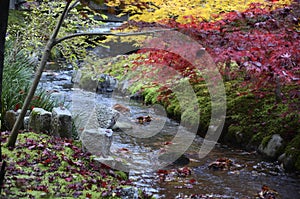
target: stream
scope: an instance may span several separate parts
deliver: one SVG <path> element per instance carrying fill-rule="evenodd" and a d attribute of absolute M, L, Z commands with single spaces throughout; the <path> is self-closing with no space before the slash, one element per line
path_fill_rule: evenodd
<path fill-rule="evenodd" d="M 73 72 L 70 67 L 61 71 L 45 71 L 40 82 L 40 86 L 51 92 L 54 98 L 64 101 L 72 107 L 80 110 L 89 112 L 94 104 L 101 104 L 110 107 L 118 103 L 130 108 L 130 114 L 126 115 L 126 118 L 132 121 L 141 116 L 150 116 L 155 125 L 132 123 L 138 126 L 137 130 L 131 131 L 127 130 L 114 132 L 111 150 L 114 154 L 118 154 L 130 164 L 129 178 L 135 186 L 142 189 L 148 194 L 152 195 L 156 198 L 192 198 L 192 194 L 197 194 L 198 198 L 232 198 L 236 199 L 249 198 L 254 198 L 264 185 L 268 186 L 279 193 L 279 198 L 286 199 L 295 199 L 300 198 L 300 178 L 299 174 L 291 174 L 285 173 L 277 163 L 266 162 L 255 152 L 248 152 L 231 148 L 217 143 L 215 147 L 206 157 L 200 159 L 198 155 L 199 150 L 203 141 L 201 137 L 196 136 L 192 143 L 180 158 L 176 161 L 177 157 L 169 164 L 157 167 L 155 165 L 157 161 L 155 154 L 173 145 L 175 135 L 178 134 L 179 123 L 166 117 L 160 106 L 147 106 L 125 97 L 113 94 L 109 96 L 104 94 L 98 94 L 77 89 L 72 87 L 71 76 Z M 213 169 L 209 168 L 210 164 L 220 158 L 226 158 L 231 160 L 234 166 L 228 169 L 222 170 Z M 71 100 L 77 99 L 81 102 L 77 104 Z M 159 114 L 156 110 L 160 110 Z M 152 127 L 160 127 L 157 129 Z"/>
<path fill-rule="evenodd" d="M 116 167 L 129 166 L 129 177 L 135 186 L 141 189 L 147 194 L 152 195 L 156 198 L 164 198 L 168 199 L 179 198 L 226 198 L 237 199 L 256 198 L 257 194 L 261 191 L 262 186 L 266 185 L 277 192 L 276 198 L 287 199 L 296 199 L 300 198 L 300 175 L 293 173 L 285 173 L 281 166 L 275 163 L 265 161 L 255 152 L 248 152 L 241 150 L 231 148 L 221 144 L 216 144 L 213 150 L 203 158 L 199 158 L 198 154 L 203 141 L 201 137 L 190 134 L 186 129 L 181 127 L 179 123 L 166 117 L 164 109 L 160 106 L 147 106 L 135 101 L 131 100 L 126 96 L 122 96 L 114 92 L 108 95 L 84 91 L 74 87 L 71 81 L 73 71 L 72 66 L 68 66 L 61 69 L 49 69 L 44 72 L 39 85 L 49 91 L 55 99 L 65 103 L 65 105 L 71 107 L 72 113 L 82 112 L 81 118 L 88 118 L 92 111 L 95 104 L 99 104 L 111 107 L 117 104 L 121 104 L 130 109 L 129 113 L 121 114 L 120 120 L 131 125 L 132 128 L 114 131 L 112 145 L 110 149 L 116 160 L 118 159 Z M 175 138 L 179 135 L 181 142 L 185 139 L 189 140 L 188 134 L 192 136 L 193 141 L 178 154 L 166 153 L 166 156 L 160 155 L 177 144 Z M 224 169 L 212 169 L 211 165 L 220 158 L 226 159 L 231 161 L 231 167 Z M 115 46 L 116 52 L 103 48 L 97 48 L 93 50 L 103 57 L 111 56 L 122 51 L 120 46 Z M 94 29 L 91 31 L 96 31 L 109 32 L 111 28 L 121 25 L 121 23 L 109 23 L 99 29 Z M 135 118 L 151 116 L 151 122 L 147 123 L 137 123 Z M 123 50 L 126 53 L 128 49 L 126 45 Z M 181 136 L 180 137 L 180 132 L 184 132 Z"/>

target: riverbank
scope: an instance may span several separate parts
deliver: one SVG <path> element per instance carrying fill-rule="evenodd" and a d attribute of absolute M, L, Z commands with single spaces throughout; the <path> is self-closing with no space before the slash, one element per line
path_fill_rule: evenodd
<path fill-rule="evenodd" d="M 299 105 L 297 93 L 294 93 L 297 86 L 284 86 L 282 90 L 283 101 L 277 101 L 273 91 L 267 88 L 262 92 L 263 96 L 257 95 L 251 91 L 251 87 L 244 86 L 242 78 L 224 82 L 224 86 L 226 91 L 227 111 L 225 124 L 219 141 L 225 144 L 250 151 L 255 150 L 260 151 L 269 160 L 275 161 L 279 160 L 287 171 L 291 172 L 300 170 L 300 165 L 299 118 Z M 130 55 L 98 60 L 97 63 L 101 68 L 94 65 L 88 65 L 82 68 L 82 85 L 88 79 L 93 78 L 98 74 L 105 73 L 113 75 L 121 81 L 119 90 L 126 91 L 128 95 L 140 95 L 140 99 L 143 99 L 145 104 L 159 104 L 163 105 L 169 117 L 179 120 L 187 120 L 183 123 L 194 123 L 193 119 L 189 114 L 190 109 L 182 114 L 179 102 L 172 93 L 161 92 L 160 84 L 154 84 L 146 79 L 140 79 L 134 83 L 130 83 L 130 77 L 136 77 L 138 72 L 132 70 L 141 71 L 136 69 L 133 62 L 140 55 Z M 197 96 L 201 119 L 199 125 L 198 134 L 204 137 L 207 131 L 211 116 L 211 101 L 209 92 L 205 82 L 192 83 L 192 86 Z M 271 140 L 273 135 L 278 135 L 282 140 L 271 148 L 266 146 L 272 145 Z M 125 70 L 130 72 L 125 74 Z M 94 71 L 92 75 L 89 71 Z M 270 154 L 269 150 L 274 151 Z"/>

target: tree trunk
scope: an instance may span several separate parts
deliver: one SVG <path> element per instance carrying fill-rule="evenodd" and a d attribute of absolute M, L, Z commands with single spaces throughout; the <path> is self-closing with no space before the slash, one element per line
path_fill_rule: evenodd
<path fill-rule="evenodd" d="M 28 108 L 33 97 L 39 82 L 47 61 L 50 55 L 51 49 L 57 44 L 65 40 L 70 39 L 74 37 L 76 37 L 88 35 L 102 35 L 125 36 L 129 36 L 138 35 L 151 34 L 155 32 L 162 32 L 168 30 L 175 30 L 173 29 L 156 30 L 152 31 L 145 32 L 123 33 L 77 33 L 63 37 L 57 40 L 57 36 L 59 32 L 59 30 L 69 10 L 75 6 L 73 6 L 69 4 L 73 1 L 72 0 L 68 0 L 70 1 L 67 1 L 66 6 L 57 24 L 55 29 L 48 42 L 45 49 L 38 69 L 35 76 L 34 81 L 27 95 L 20 114 L 17 119 L 17 120 L 14 125 L 10 136 L 8 141 L 7 146 L 11 148 L 14 148 L 20 128 L 22 124 Z M 74 1 L 73 5 L 76 5 L 78 1 Z"/>
<path fill-rule="evenodd" d="M 5 41 L 7 26 L 8 17 L 9 9 L 9 0 L 1 0 L 0 3 L 0 111 L 2 108 L 2 83 L 3 73 L 4 61 Z M 5 169 L 6 163 L 2 158 L 1 141 L 0 144 L 0 161 L 2 162 L 0 170 L 0 193 L 1 195 L 2 187 L 3 183 L 5 174 Z M 1 125 L 0 127 L 1 129 Z"/>
<path fill-rule="evenodd" d="M 66 6 L 58 22 L 54 31 L 46 45 L 40 64 L 38 69 L 36 72 L 34 80 L 28 94 L 27 95 L 20 114 L 17 119 L 17 120 L 14 125 L 9 138 L 7 145 L 9 147 L 14 148 L 20 128 L 22 124 L 28 108 L 30 104 L 35 92 L 38 85 L 44 69 L 47 61 L 50 55 L 51 50 L 55 44 L 56 38 L 59 32 L 59 30 L 67 13 L 68 9 L 70 5 L 71 1 L 67 1 Z"/>

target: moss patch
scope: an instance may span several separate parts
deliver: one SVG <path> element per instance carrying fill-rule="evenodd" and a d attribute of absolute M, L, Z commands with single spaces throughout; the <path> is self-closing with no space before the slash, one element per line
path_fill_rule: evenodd
<path fill-rule="evenodd" d="M 300 134 L 298 134 L 287 146 L 285 150 L 285 152 L 287 156 L 291 156 L 295 161 L 295 168 L 298 170 L 300 170 Z"/>
<path fill-rule="evenodd" d="M 81 145 L 79 141 L 70 140 L 50 137 L 46 135 L 26 132 L 19 134 L 18 141 L 14 150 L 10 150 L 6 147 L 2 147 L 3 157 L 7 164 L 5 182 L 1 196 L 1 198 L 119 198 L 118 195 L 122 187 L 130 185 L 130 183 L 123 172 L 118 172 L 111 170 L 105 166 L 93 160 L 93 156 L 81 150 Z M 8 139 L 9 133 L 3 131 L 2 135 L 3 146 Z"/>

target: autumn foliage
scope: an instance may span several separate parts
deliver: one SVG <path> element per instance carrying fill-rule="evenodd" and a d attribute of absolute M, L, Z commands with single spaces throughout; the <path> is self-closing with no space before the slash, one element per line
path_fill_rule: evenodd
<path fill-rule="evenodd" d="M 290 4 L 291 0 L 278 0 L 274 1 L 256 0 L 203 0 L 199 1 L 183 0 L 155 0 L 151 1 L 147 0 L 107 0 L 107 5 L 112 6 L 117 6 L 122 7 L 124 13 L 129 13 L 133 14 L 130 19 L 137 21 L 156 22 L 168 19 L 172 19 L 180 23 L 189 23 L 189 20 L 186 19 L 186 16 L 192 16 L 199 21 L 205 20 L 209 21 L 214 20 L 216 14 L 222 13 L 226 13 L 232 11 L 242 11 L 248 8 L 251 3 L 260 3 L 266 5 L 272 4 L 277 6 L 281 6 L 286 4 Z"/>
<path fill-rule="evenodd" d="M 201 44 L 214 59 L 220 71 L 224 76 L 225 80 L 243 79 L 242 85 L 251 85 L 251 91 L 264 97 L 264 92 L 260 92 L 262 88 L 272 88 L 271 90 L 287 85 L 296 85 L 300 83 L 299 71 L 300 67 L 300 53 L 299 48 L 300 44 L 299 23 L 300 7 L 296 4 L 274 9 L 274 6 L 264 6 L 258 3 L 253 3 L 244 12 L 234 11 L 214 16 L 222 19 L 210 22 L 206 21 L 200 21 L 193 16 L 187 16 L 185 17 L 189 23 L 180 23 L 172 19 L 165 20 L 158 24 L 143 22 L 137 22 L 133 21 L 127 24 L 127 26 L 150 27 L 160 27 L 176 28 L 181 32 L 192 37 Z M 185 77 L 189 77 L 191 82 L 198 82 L 202 80 L 194 69 L 195 66 L 175 54 L 151 49 L 149 55 L 149 59 L 146 60 L 146 64 L 155 63 L 158 65 L 164 64 L 173 68 L 179 72 Z M 190 52 L 189 46 L 182 45 L 182 51 Z M 148 51 L 144 49 L 140 52 Z M 280 92 L 276 95 L 282 95 Z"/>

